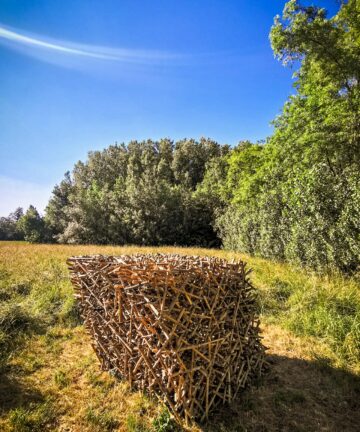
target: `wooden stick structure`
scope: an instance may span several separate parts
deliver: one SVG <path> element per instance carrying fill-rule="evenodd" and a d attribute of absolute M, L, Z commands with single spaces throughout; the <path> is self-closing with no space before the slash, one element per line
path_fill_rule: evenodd
<path fill-rule="evenodd" d="M 95 256 L 73 257 L 68 260 L 71 278 L 86 329 L 92 337 L 94 349 L 104 370 L 111 370 L 127 380 L 132 388 L 143 390 L 164 400 L 177 420 L 185 419 L 188 424 L 195 420 L 205 420 L 213 409 L 221 403 L 231 402 L 251 378 L 260 374 L 264 363 L 264 347 L 261 343 L 255 291 L 248 278 L 249 272 L 242 261 L 230 262 L 220 258 L 187 256 L 171 254 L 137 254 L 128 256 Z"/>

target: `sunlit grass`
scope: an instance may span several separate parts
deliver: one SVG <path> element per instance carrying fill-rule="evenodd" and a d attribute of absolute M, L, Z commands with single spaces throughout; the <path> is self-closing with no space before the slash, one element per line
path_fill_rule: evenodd
<path fill-rule="evenodd" d="M 69 256 L 98 254 L 115 255 L 142 252 L 161 252 L 219 256 L 227 259 L 242 258 L 253 271 L 251 277 L 254 285 L 258 288 L 263 334 L 270 352 L 281 358 L 299 358 L 315 362 L 321 374 L 329 368 L 341 368 L 355 374 L 360 373 L 360 326 L 359 322 L 360 300 L 360 282 L 355 278 L 346 278 L 340 275 L 322 276 L 289 265 L 220 250 L 169 247 L 153 248 L 102 246 L 32 245 L 21 242 L 0 242 L 0 367 L 15 395 L 12 400 L 8 389 L 0 389 L 0 398 L 8 404 L 8 408 L 0 413 L 0 431 L 55 430 L 60 426 L 76 431 L 118 430 L 122 431 L 169 432 L 175 428 L 164 406 L 138 392 L 131 392 L 127 384 L 99 370 L 98 362 L 92 350 L 89 339 L 80 323 L 68 275 L 66 260 Z M 274 399 L 269 398 L 269 408 L 273 416 L 282 416 L 285 409 L 294 410 L 315 400 L 308 390 L 290 388 L 274 388 Z M 249 392 L 242 411 L 252 413 L 248 420 L 260 427 L 262 419 L 256 415 L 256 404 L 265 399 L 263 394 L 253 404 Z M 347 395 L 354 391 L 346 377 L 335 383 L 330 375 L 328 387 Z M 229 427 L 203 430 L 240 430 Z"/>
<path fill-rule="evenodd" d="M 0 242 L 0 298 L 6 301 L 0 310 L 0 345 L 16 327 L 24 329 L 29 327 L 29 320 L 37 320 L 38 324 L 47 326 L 59 323 L 66 326 L 73 326 L 79 323 L 65 260 L 72 255 L 87 255 L 100 253 L 110 255 L 134 253 L 140 250 L 144 252 L 173 252 L 200 255 L 212 255 L 224 257 L 228 259 L 239 258 L 244 259 L 253 270 L 252 281 L 259 290 L 259 300 L 261 311 L 265 319 L 292 330 L 295 334 L 315 337 L 330 347 L 339 362 L 351 367 L 357 367 L 357 361 L 360 356 L 360 282 L 354 278 L 346 278 L 338 274 L 327 276 L 319 276 L 311 272 L 284 264 L 225 251 L 192 248 L 152 247 L 140 248 L 136 246 L 122 247 L 110 246 L 74 245 L 33 245 L 22 242 Z M 13 314 L 13 319 L 9 321 L 9 314 Z"/>

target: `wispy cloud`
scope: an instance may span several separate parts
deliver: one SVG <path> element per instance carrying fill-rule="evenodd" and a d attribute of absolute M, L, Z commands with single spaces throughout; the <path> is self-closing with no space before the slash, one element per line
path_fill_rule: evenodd
<path fill-rule="evenodd" d="M 85 58 L 127 63 L 150 64 L 162 63 L 168 61 L 181 59 L 183 56 L 176 54 L 163 51 L 120 48 L 113 48 L 86 44 L 82 44 L 61 40 L 54 39 L 43 36 L 32 34 L 19 30 L 0 25 L 0 44 L 15 49 L 26 49 L 25 53 L 39 57 L 39 54 L 56 54 L 70 57 Z"/>

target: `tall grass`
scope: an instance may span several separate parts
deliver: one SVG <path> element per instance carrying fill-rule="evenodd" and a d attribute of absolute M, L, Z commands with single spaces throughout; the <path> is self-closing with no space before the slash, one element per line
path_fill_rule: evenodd
<path fill-rule="evenodd" d="M 254 284 L 259 287 L 259 296 L 261 311 L 263 318 L 290 330 L 296 335 L 314 337 L 329 347 L 338 359 L 342 366 L 353 367 L 359 370 L 360 348 L 360 282 L 356 277 L 347 278 L 337 273 L 336 274 L 319 276 L 312 272 L 285 264 L 249 258 L 254 270 Z"/>
<path fill-rule="evenodd" d="M 171 248 L 140 248 L 148 252 L 173 252 L 202 255 L 206 254 L 219 256 L 231 259 L 240 257 L 246 261 L 253 270 L 252 277 L 253 283 L 259 290 L 259 299 L 261 312 L 263 319 L 289 329 L 297 335 L 314 337 L 328 346 L 342 363 L 352 367 L 358 367 L 360 355 L 360 282 L 356 277 L 346 278 L 338 274 L 323 276 L 319 276 L 306 270 L 297 268 L 290 265 L 218 250 Z M 20 243 L 0 242 L 0 363 L 4 365 L 11 354 L 32 332 L 45 332 L 55 325 L 71 327 L 79 323 L 79 319 L 73 297 L 73 291 L 69 281 L 66 260 L 68 256 L 98 253 L 111 254 L 133 253 L 141 249 L 137 247 L 87 246 L 35 245 Z"/>
<path fill-rule="evenodd" d="M 176 432 L 177 427 L 164 407 L 138 393 L 131 392 L 127 385 L 108 374 L 101 373 L 79 319 L 66 264 L 67 256 L 100 253 L 110 255 L 138 252 L 173 252 L 196 255 L 213 255 L 229 259 L 242 258 L 253 270 L 250 278 L 258 289 L 260 310 L 266 342 L 277 341 L 269 344 L 278 364 L 272 367 L 280 373 L 270 378 L 263 387 L 249 391 L 241 401 L 241 411 L 233 417 L 226 412 L 208 431 L 261 430 L 314 430 L 315 421 L 321 421 L 324 430 L 357 430 L 357 428 L 329 429 L 323 417 L 332 417 L 334 404 L 338 404 L 355 425 L 356 397 L 359 388 L 353 373 L 360 372 L 359 332 L 360 282 L 357 278 L 345 278 L 338 274 L 322 276 L 285 264 L 218 250 L 171 248 L 141 248 L 135 247 L 36 245 L 0 242 L 0 382 L 9 383 L 10 387 L 0 386 L 0 430 L 6 432 L 18 432 L 59 430 L 71 430 L 75 424 L 79 430 L 91 432 L 108 430 L 154 432 Z M 309 359 L 308 350 L 313 347 L 314 357 L 322 361 L 305 362 L 303 367 L 297 361 L 304 356 Z M 297 429 L 290 418 L 299 412 L 299 419 L 308 427 Z M 13 390 L 12 405 L 1 413 L 1 407 Z M 334 364 L 351 369 L 351 373 L 333 368 Z M 328 404 L 322 401 L 331 394 Z M 307 410 L 309 419 L 302 418 Z M 293 350 L 287 359 L 287 349 Z"/>

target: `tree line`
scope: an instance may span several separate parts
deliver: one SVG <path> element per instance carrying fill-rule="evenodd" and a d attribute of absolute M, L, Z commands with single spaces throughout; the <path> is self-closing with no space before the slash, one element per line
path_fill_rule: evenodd
<path fill-rule="evenodd" d="M 175 143 L 169 139 L 163 139 L 159 141 L 133 141 L 127 144 L 113 145 L 101 151 L 90 152 L 86 162 L 78 162 L 71 173 L 66 173 L 65 177 L 54 189 L 43 218 L 32 205 L 25 214 L 19 209 L 8 217 L 0 219 L 0 236 L 4 239 L 24 239 L 30 241 L 54 241 L 62 243 L 122 244 L 157 245 L 192 245 L 214 247 L 220 246 L 220 240 L 213 226 L 215 205 L 199 187 L 203 181 L 208 164 L 213 160 L 221 159 L 229 153 L 229 146 L 219 144 L 212 140 L 203 138 L 198 141 L 191 139 L 185 139 Z"/>
<path fill-rule="evenodd" d="M 12 232 L 14 236 L 27 232 L 28 240 L 73 243 L 98 243 L 155 245 L 168 244 L 215 247 L 219 246 L 265 257 L 290 261 L 318 269 L 332 267 L 348 273 L 357 271 L 360 260 L 360 9 L 358 0 L 350 0 L 340 6 L 337 14 L 329 18 L 323 8 L 302 6 L 294 0 L 286 4 L 282 17 L 276 16 L 270 35 L 274 55 L 284 64 L 296 68 L 294 85 L 296 92 L 285 104 L 281 113 L 274 121 L 274 134 L 263 143 L 241 142 L 234 148 L 203 138 L 198 141 L 190 139 L 174 142 L 168 139 L 113 145 L 102 151 L 89 153 L 87 161 L 77 163 L 74 168 L 54 190 L 43 218 L 35 214 L 33 207 L 24 215 L 14 214 L 0 220 L 0 236 L 4 237 L 4 232 Z"/>

